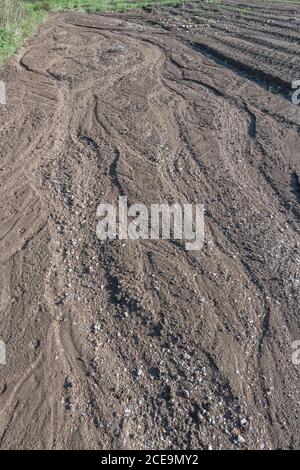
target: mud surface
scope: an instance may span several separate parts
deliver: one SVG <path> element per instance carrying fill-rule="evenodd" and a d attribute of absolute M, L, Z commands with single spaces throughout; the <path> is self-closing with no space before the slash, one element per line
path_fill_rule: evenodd
<path fill-rule="evenodd" d="M 292 364 L 292 342 L 300 339 L 299 324 L 300 108 L 290 103 L 290 81 L 300 79 L 300 6 L 226 1 L 217 5 L 186 5 L 179 8 L 138 10 L 122 15 L 102 15 L 71 13 L 53 14 L 27 46 L 1 70 L 0 79 L 7 83 L 8 105 L 0 107 L 1 136 L 0 179 L 0 339 L 6 342 L 7 366 L 0 366 L 0 448 L 115 449 L 299 448 L 299 366 Z M 102 243 L 96 238 L 96 207 L 101 202 L 117 202 L 119 194 L 127 195 L 129 203 L 188 202 L 206 204 L 204 250 L 190 253 L 180 241 L 114 241 Z"/>

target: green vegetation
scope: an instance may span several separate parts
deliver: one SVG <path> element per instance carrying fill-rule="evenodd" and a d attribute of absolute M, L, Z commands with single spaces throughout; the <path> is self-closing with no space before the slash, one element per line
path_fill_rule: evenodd
<path fill-rule="evenodd" d="M 183 2 L 180 0 L 126 0 L 128 1 L 120 0 L 37 0 L 27 2 L 28 7 L 31 11 L 44 9 L 45 10 L 77 10 L 94 12 L 99 11 L 124 11 L 153 4 L 168 5 L 177 4 Z"/>
<path fill-rule="evenodd" d="M 46 11 L 39 9 L 31 12 L 27 11 L 27 7 L 18 0 L 0 0 L 0 64 L 4 60 L 11 54 L 16 51 L 17 48 L 21 46 L 25 38 L 34 32 L 38 24 L 44 20 L 46 16 Z"/>

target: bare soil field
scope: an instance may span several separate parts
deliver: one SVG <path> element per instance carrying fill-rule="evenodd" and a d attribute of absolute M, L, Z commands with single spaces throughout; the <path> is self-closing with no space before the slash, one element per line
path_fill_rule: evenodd
<path fill-rule="evenodd" d="M 300 80 L 300 4 L 231 1 L 208 4 L 187 4 L 173 8 L 147 8 L 120 14 L 53 13 L 27 45 L 0 70 L 0 77 L 7 85 L 7 106 L 0 106 L 0 339 L 6 343 L 7 365 L 0 366 L 0 448 L 8 449 L 299 449 L 300 366 L 292 364 L 292 342 L 300 339 L 299 323 L 300 107 L 292 104 L 290 93 L 292 80 Z M 205 244 L 201 252 L 186 251 L 182 242 L 172 240 L 101 241 L 96 238 L 96 212 L 99 202 L 117 203 L 119 195 L 127 195 L 130 203 L 186 202 L 205 204 Z"/>

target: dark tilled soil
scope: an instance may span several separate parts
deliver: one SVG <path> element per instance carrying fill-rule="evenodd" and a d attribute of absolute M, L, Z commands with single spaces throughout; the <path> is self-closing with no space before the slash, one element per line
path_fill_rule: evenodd
<path fill-rule="evenodd" d="M 1 137 L 0 160 L 0 339 L 6 342 L 7 366 L 0 366 L 0 445 L 2 449 L 46 448 L 63 449 L 139 449 L 300 448 L 299 419 L 299 386 L 300 366 L 292 365 L 292 342 L 300 339 L 299 324 L 300 108 L 291 103 L 291 82 L 300 78 L 300 5 L 226 1 L 212 6 L 204 3 L 173 8 L 136 10 L 126 14 L 104 15 L 68 13 L 52 14 L 37 36 L 0 71 L 8 90 L 8 106 L 0 106 Z M 181 241 L 113 241 L 101 243 L 96 237 L 96 206 L 101 202 L 116 203 L 120 194 L 127 195 L 129 203 L 188 202 L 205 204 L 205 246 L 199 253 L 186 251 Z"/>

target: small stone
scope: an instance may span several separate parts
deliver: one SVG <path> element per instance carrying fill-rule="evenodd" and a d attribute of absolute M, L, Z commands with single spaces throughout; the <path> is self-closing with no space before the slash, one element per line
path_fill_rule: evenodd
<path fill-rule="evenodd" d="M 93 333 L 96 333 L 101 330 L 101 325 L 97 323 L 91 326 L 93 327 L 91 329 Z"/>
<path fill-rule="evenodd" d="M 184 389 L 181 393 L 184 398 L 189 398 L 190 394 L 189 391 Z"/>

